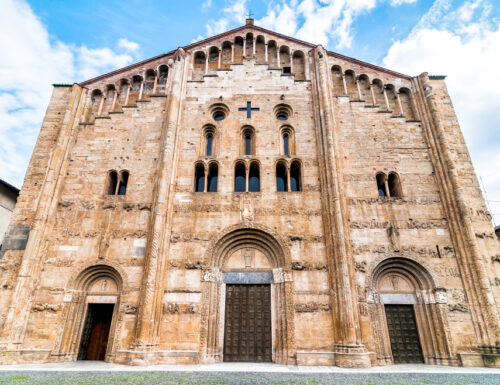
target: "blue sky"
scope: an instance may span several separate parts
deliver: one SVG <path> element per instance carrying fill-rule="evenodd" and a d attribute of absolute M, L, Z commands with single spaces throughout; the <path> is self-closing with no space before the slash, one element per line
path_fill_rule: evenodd
<path fill-rule="evenodd" d="M 0 0 L 0 50 L 2 57 L 0 64 L 0 177 L 20 188 L 51 92 L 51 83 L 80 81 L 171 50 L 194 41 L 240 26 L 250 8 L 258 25 L 314 43 L 319 43 L 331 50 L 411 75 L 417 75 L 424 71 L 448 75 L 447 82 L 477 172 L 485 186 L 496 223 L 500 225 L 500 114 L 500 88 L 492 86 L 500 67 L 500 0 L 195 0 L 187 1 L 91 0 L 79 1 L 57 0 Z"/>

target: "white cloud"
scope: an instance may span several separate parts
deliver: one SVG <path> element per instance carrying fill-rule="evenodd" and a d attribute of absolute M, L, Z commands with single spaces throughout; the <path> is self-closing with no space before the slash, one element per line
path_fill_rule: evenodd
<path fill-rule="evenodd" d="M 223 17 L 217 20 L 212 19 L 205 25 L 206 29 L 206 36 L 209 37 L 222 33 L 228 30 L 232 24 L 236 23 L 238 26 L 244 24 L 247 12 L 246 7 L 246 0 L 232 0 L 227 7 L 223 8 L 222 12 L 224 15 Z M 196 41 L 202 40 L 201 38 Z"/>
<path fill-rule="evenodd" d="M 51 83 L 70 83 L 87 79 L 131 63 L 134 58 L 130 54 L 117 52 L 109 48 L 89 48 L 85 46 L 71 46 L 50 38 L 47 30 L 26 2 L 21 0 L 2 0 L 2 21 L 0 25 L 0 50 L 2 57 L 0 65 L 0 177 L 20 188 L 30 155 L 37 137 L 52 90 Z M 123 43 L 117 42 L 120 48 L 125 49 Z M 127 40 L 130 49 L 134 43 Z"/>
<path fill-rule="evenodd" d="M 418 0 L 392 0 L 391 3 L 392 6 L 399 6 L 403 4 L 414 3 Z"/>
<path fill-rule="evenodd" d="M 139 48 L 139 44 L 129 40 L 125 38 L 120 38 L 117 45 L 120 48 L 122 48 L 127 51 L 134 52 L 138 50 Z"/>
<path fill-rule="evenodd" d="M 446 82 L 453 101 L 458 118 L 472 157 L 477 174 L 482 177 L 490 200 L 500 201 L 500 137 L 497 132 L 500 125 L 500 117 L 497 112 L 499 107 L 500 88 L 494 86 L 500 64 L 499 54 L 500 40 L 500 23 L 487 20 L 490 8 L 490 3 L 481 0 L 467 2 L 454 12 L 449 12 L 449 1 L 437 1 L 429 13 L 435 11 L 441 16 L 426 15 L 406 39 L 394 43 L 382 63 L 389 68 L 414 75 L 426 70 L 432 74 L 447 74 Z M 498 225 L 500 222 L 500 203 L 489 202 Z"/>
<path fill-rule="evenodd" d="M 211 7 L 212 3 L 212 0 L 206 0 L 202 5 L 202 10 L 206 10 Z"/>

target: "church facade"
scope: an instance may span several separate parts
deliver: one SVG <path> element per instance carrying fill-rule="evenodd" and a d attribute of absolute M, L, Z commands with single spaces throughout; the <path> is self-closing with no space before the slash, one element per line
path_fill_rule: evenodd
<path fill-rule="evenodd" d="M 500 366 L 500 248 L 442 75 L 409 76 L 330 52 L 321 47 L 260 28 L 250 18 L 244 26 L 73 86 L 56 84 L 6 237 L 7 248 L 0 250 L 0 360 L 1 364 L 70 361 L 87 358 L 136 365 L 248 361 L 286 364 L 361 367 L 407 362 L 460 366 Z"/>

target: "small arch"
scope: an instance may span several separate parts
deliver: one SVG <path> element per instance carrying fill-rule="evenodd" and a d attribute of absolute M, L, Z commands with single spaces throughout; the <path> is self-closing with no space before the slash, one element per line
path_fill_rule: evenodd
<path fill-rule="evenodd" d="M 388 195 L 387 189 L 386 186 L 386 180 L 387 178 L 385 173 L 377 173 L 376 178 L 378 194 L 378 196 L 383 197 L 389 196 Z"/>
<path fill-rule="evenodd" d="M 290 190 L 293 192 L 297 192 L 302 190 L 301 175 L 301 165 L 299 161 L 298 160 L 294 160 L 291 164 L 290 169 Z"/>
<path fill-rule="evenodd" d="M 129 101 L 128 105 L 134 105 L 138 99 L 139 98 L 139 94 L 143 80 L 142 76 L 138 75 L 134 75 L 132 79 L 132 85 L 130 90 Z"/>
<path fill-rule="evenodd" d="M 221 68 L 228 69 L 230 68 L 232 52 L 232 43 L 228 41 L 224 41 L 222 44 L 221 63 Z"/>
<path fill-rule="evenodd" d="M 265 40 L 264 36 L 260 35 L 256 37 L 256 46 L 255 50 L 256 54 L 255 56 L 256 60 L 256 63 L 265 63 Z"/>
<path fill-rule="evenodd" d="M 153 92 L 156 76 L 156 71 L 152 69 L 148 69 L 145 73 L 145 77 L 144 90 L 146 94 L 150 94 Z"/>
<path fill-rule="evenodd" d="M 373 79 L 372 84 L 373 91 L 375 98 L 375 105 L 379 106 L 383 109 L 385 109 L 384 106 L 385 106 L 385 102 L 383 94 L 383 82 L 379 79 Z"/>
<path fill-rule="evenodd" d="M 121 170 L 119 176 L 119 183 L 117 193 L 117 195 L 126 195 L 126 193 L 129 177 L 129 172 L 126 170 Z"/>
<path fill-rule="evenodd" d="M 242 162 L 237 162 L 235 165 L 235 170 L 234 191 L 237 192 L 245 192 L 246 190 L 246 168 L 244 163 Z"/>
<path fill-rule="evenodd" d="M 246 126 L 242 128 L 242 154 L 247 156 L 254 155 L 255 153 L 255 130 L 252 128 L 254 127 Z"/>
<path fill-rule="evenodd" d="M 208 65 L 209 71 L 214 72 L 216 71 L 218 67 L 219 57 L 219 48 L 214 46 L 211 46 L 209 50 Z"/>
<path fill-rule="evenodd" d="M 237 36 L 234 40 L 234 63 L 237 64 L 242 64 L 243 60 L 243 39 L 241 36 Z"/>
<path fill-rule="evenodd" d="M 356 76 L 354 72 L 355 71 L 348 69 L 350 70 L 346 70 L 344 74 L 347 88 L 347 90 L 349 97 L 353 100 L 359 100 L 359 97 L 357 89 L 356 80 Z"/>
<path fill-rule="evenodd" d="M 217 192 L 218 180 L 218 164 L 215 162 L 211 162 L 208 167 L 207 187 L 207 191 L 210 192 Z"/>
<path fill-rule="evenodd" d="M 258 161 L 254 161 L 250 163 L 249 172 L 248 191 L 251 192 L 259 192 L 260 190 L 260 170 Z"/>
<path fill-rule="evenodd" d="M 304 54 L 302 51 L 298 50 L 293 53 L 292 57 L 293 65 L 293 71 L 295 79 L 296 80 L 305 80 L 305 65 Z"/>
<path fill-rule="evenodd" d="M 403 114 L 408 121 L 415 120 L 415 113 L 414 113 L 412 104 L 411 99 L 411 93 L 409 89 L 405 87 L 401 87 L 403 88 L 400 88 L 399 93 L 401 103 L 403 111 Z"/>
<path fill-rule="evenodd" d="M 272 40 L 271 39 L 268 43 L 268 63 L 270 68 L 276 68 L 278 67 L 277 56 L 277 46 L 276 41 Z"/>
<path fill-rule="evenodd" d="M 128 91 L 130 87 L 130 83 L 128 79 L 121 79 L 119 83 L 119 92 L 118 99 L 121 104 L 124 104 L 126 99 L 127 91 Z"/>
<path fill-rule="evenodd" d="M 246 58 L 250 58 L 253 57 L 253 43 L 254 45 L 253 34 L 251 33 L 247 33 L 246 36 L 246 49 L 245 56 Z"/>
<path fill-rule="evenodd" d="M 167 82 L 169 71 L 169 67 L 166 65 L 160 65 L 158 68 L 158 77 L 157 92 L 160 93 L 160 92 L 164 93 L 166 89 Z"/>
<path fill-rule="evenodd" d="M 333 65 L 331 69 L 333 81 L 333 87 L 334 95 L 338 96 L 341 95 L 345 95 L 345 89 L 344 91 L 342 68 L 338 65 Z"/>
<path fill-rule="evenodd" d="M 371 101 L 370 81 L 369 77 L 365 74 L 361 74 L 358 78 L 359 85 L 361 93 L 361 100 L 367 101 Z"/>
<path fill-rule="evenodd" d="M 204 192 L 205 190 L 205 168 L 203 164 L 201 163 L 196 163 L 195 166 L 195 192 Z"/>
<path fill-rule="evenodd" d="M 402 197 L 402 192 L 399 175 L 398 174 L 394 172 L 390 172 L 388 178 L 388 183 L 389 193 L 390 197 Z"/>
<path fill-rule="evenodd" d="M 385 86 L 386 93 L 389 104 L 389 110 L 396 114 L 398 113 L 398 109 L 396 96 L 395 89 L 394 85 L 390 84 L 389 84 Z"/>
<path fill-rule="evenodd" d="M 197 51 L 194 55 L 193 77 L 193 80 L 202 80 L 205 73 L 206 61 L 206 57 L 205 53 L 201 51 Z"/>
<path fill-rule="evenodd" d="M 284 45 L 279 47 L 281 48 L 279 50 L 280 54 L 280 66 L 282 69 L 282 73 L 285 74 L 291 74 L 291 73 L 290 50 L 288 46 Z"/>
<path fill-rule="evenodd" d="M 285 163 L 281 161 L 276 164 L 276 184 L 277 192 L 284 192 L 288 191 L 288 181 L 286 163 Z"/>
<path fill-rule="evenodd" d="M 118 175 L 117 171 L 111 169 L 108 173 L 107 177 L 106 188 L 106 194 L 109 195 L 115 195 L 117 187 L 118 179 Z"/>

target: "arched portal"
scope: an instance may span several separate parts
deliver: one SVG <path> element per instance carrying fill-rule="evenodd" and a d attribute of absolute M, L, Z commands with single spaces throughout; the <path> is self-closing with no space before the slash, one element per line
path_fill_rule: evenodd
<path fill-rule="evenodd" d="M 394 363 L 424 362 L 429 364 L 452 365 L 456 364 L 447 325 L 446 312 L 446 290 L 439 287 L 436 276 L 431 274 L 429 270 L 411 258 L 393 256 L 382 260 L 368 273 L 367 285 L 370 289 L 367 300 L 370 314 L 372 333 L 374 337 L 378 363 L 382 365 Z"/>
<path fill-rule="evenodd" d="M 117 318 L 120 301 L 120 294 L 123 289 L 123 281 L 122 276 L 117 269 L 109 265 L 100 264 L 90 266 L 81 271 L 76 278 L 72 276 L 69 281 L 71 285 L 66 292 L 64 300 L 64 323 L 52 354 L 59 356 L 64 356 L 69 360 L 102 360 L 109 361 L 113 359 L 116 349 L 116 342 L 114 337 L 117 333 Z"/>
<path fill-rule="evenodd" d="M 236 361 L 270 361 L 283 364 L 296 364 L 293 333 L 292 278 L 289 252 L 279 236 L 268 229 L 246 224 L 230 228 L 213 240 L 206 256 L 208 267 L 202 271 L 202 298 L 201 354 L 204 362 Z"/>

